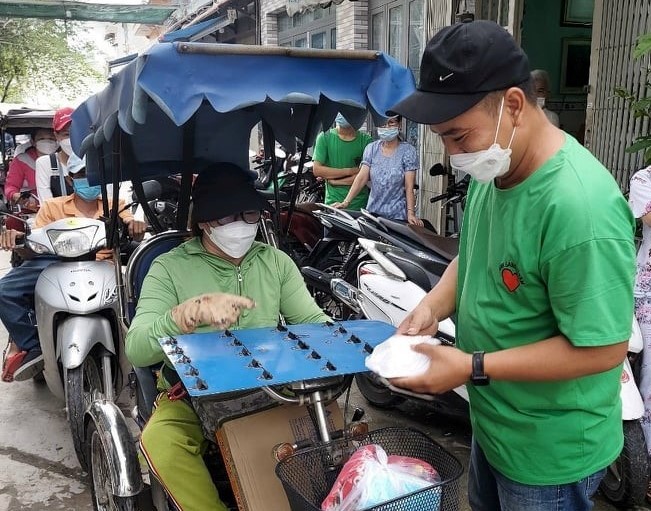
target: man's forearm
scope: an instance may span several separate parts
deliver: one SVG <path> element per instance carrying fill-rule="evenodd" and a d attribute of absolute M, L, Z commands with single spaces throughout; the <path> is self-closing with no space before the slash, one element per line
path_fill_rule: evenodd
<path fill-rule="evenodd" d="M 315 162 L 313 168 L 313 172 L 314 176 L 323 178 L 329 180 L 344 178 L 354 175 L 354 171 L 357 169 L 345 168 L 336 168 L 328 167 L 320 163 Z"/>
<path fill-rule="evenodd" d="M 559 335 L 542 341 L 500 351 L 486 354 L 484 358 L 484 369 L 487 375 L 496 380 L 521 381 L 552 381 L 567 380 L 598 373 L 606 371 L 622 363 L 627 352 L 628 344 L 626 340 L 612 345 L 592 347 L 577 347 L 571 344 L 566 337 Z"/>

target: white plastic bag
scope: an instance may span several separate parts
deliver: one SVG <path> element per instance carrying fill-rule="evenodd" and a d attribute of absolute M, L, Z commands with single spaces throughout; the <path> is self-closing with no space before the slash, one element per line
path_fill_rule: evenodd
<path fill-rule="evenodd" d="M 424 343 L 435 345 L 441 344 L 439 340 L 430 336 L 412 336 L 395 334 L 374 348 L 373 353 L 366 357 L 365 364 L 368 369 L 384 378 L 394 378 L 416 376 L 426 372 L 429 367 L 430 359 L 426 355 L 416 352 L 412 349 L 413 345 Z"/>
<path fill-rule="evenodd" d="M 323 502 L 321 507 L 322 511 L 358 511 L 370 508 L 441 482 L 440 477 L 434 468 L 424 461 L 413 458 L 393 455 L 388 456 L 382 447 L 372 443 L 358 449 L 343 467 L 330 493 Z"/>

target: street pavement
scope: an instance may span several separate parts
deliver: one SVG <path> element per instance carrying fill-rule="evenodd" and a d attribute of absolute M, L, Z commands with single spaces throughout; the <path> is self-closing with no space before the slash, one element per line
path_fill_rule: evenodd
<path fill-rule="evenodd" d="M 48 511 L 52 510 L 89 511 L 93 509 L 85 474 L 80 467 L 76 459 L 66 419 L 64 404 L 52 396 L 45 385 L 29 381 L 9 383 L 0 382 L 0 511 Z M 464 469 L 461 486 L 462 492 L 460 511 L 469 511 L 465 492 L 468 461 L 470 450 L 470 429 L 468 423 L 447 418 L 433 408 L 412 402 L 406 402 L 395 410 L 377 410 L 367 404 L 357 390 L 353 389 L 350 398 L 350 409 L 359 406 L 367 411 L 365 418 L 372 429 L 398 425 L 420 429 L 432 437 L 462 462 Z M 0 276 L 10 269 L 8 253 L 0 252 Z M 595 511 L 612 511 L 616 509 L 598 496 Z M 0 324 L 0 347 L 5 347 L 7 335 L 6 331 Z"/>

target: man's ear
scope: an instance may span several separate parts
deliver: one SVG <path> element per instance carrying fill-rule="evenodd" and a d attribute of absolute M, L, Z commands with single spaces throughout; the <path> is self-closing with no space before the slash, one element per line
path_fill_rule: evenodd
<path fill-rule="evenodd" d="M 520 126 L 521 115 L 524 109 L 524 106 L 527 100 L 524 91 L 518 87 L 510 87 L 505 94 L 504 104 L 505 114 L 508 113 L 513 120 L 514 126 Z"/>

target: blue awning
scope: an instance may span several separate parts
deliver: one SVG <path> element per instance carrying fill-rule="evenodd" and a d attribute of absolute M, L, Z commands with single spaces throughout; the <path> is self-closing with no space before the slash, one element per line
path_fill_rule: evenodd
<path fill-rule="evenodd" d="M 387 55 L 369 51 L 311 50 L 253 46 L 197 43 L 162 43 L 154 46 L 113 76 L 105 89 L 87 100 L 73 114 L 71 138 L 75 153 L 82 155 L 88 153 L 87 171 L 91 182 L 98 183 L 97 149 L 103 146 L 106 154 L 110 154 L 117 126 L 128 136 L 142 178 L 178 172 L 183 162 L 183 126 L 192 118 L 194 125 L 193 162 L 228 161 L 248 168 L 248 147 L 251 130 L 260 120 L 269 124 L 276 139 L 290 150 L 294 149 L 297 138 L 311 146 L 319 130 L 330 126 L 340 110 L 356 128 L 362 125 L 369 111 L 377 123 L 386 118 L 386 111 L 416 89 L 412 72 Z M 310 114 L 314 121 L 312 131 L 305 133 Z M 129 178 L 130 168 L 124 168 L 122 178 Z"/>

